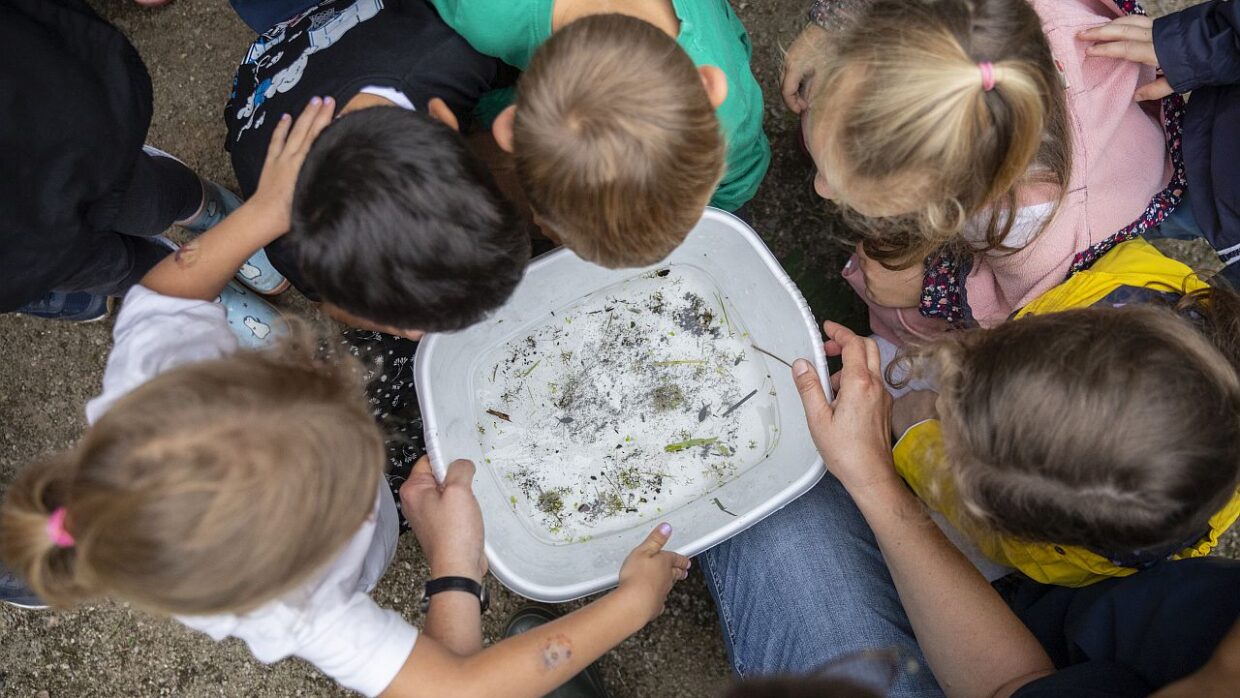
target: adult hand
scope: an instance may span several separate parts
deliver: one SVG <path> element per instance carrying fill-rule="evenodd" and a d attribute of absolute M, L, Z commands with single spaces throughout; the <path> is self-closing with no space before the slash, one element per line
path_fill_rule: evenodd
<path fill-rule="evenodd" d="M 256 191 L 247 203 L 254 207 L 260 207 L 273 222 L 274 227 L 282 232 L 288 229 L 294 191 L 300 169 L 311 146 L 321 131 L 331 123 L 335 108 L 335 101 L 331 98 L 313 97 L 295 123 L 288 114 L 282 116 L 273 133 Z"/>
<path fill-rule="evenodd" d="M 648 622 L 659 616 L 663 611 L 666 598 L 675 582 L 686 579 L 692 562 L 686 557 L 663 549 L 670 538 L 672 531 L 670 524 L 662 523 L 654 529 L 642 543 L 629 554 L 620 570 L 618 591 L 630 597 L 635 607 L 634 611 Z"/>
<path fill-rule="evenodd" d="M 853 495 L 876 485 L 898 480 L 891 457 L 891 398 L 884 386 L 879 349 L 873 340 L 860 337 L 840 324 L 828 322 L 823 326 L 829 338 L 827 350 L 838 349 L 843 362 L 834 403 L 828 402 L 816 372 L 809 361 L 801 358 L 794 362 L 793 371 L 813 440 L 829 469 Z"/>
<path fill-rule="evenodd" d="M 472 481 L 475 471 L 475 465 L 467 460 L 457 460 L 449 466 L 442 485 L 435 480 L 428 457 L 423 456 L 415 465 L 409 479 L 401 486 L 400 493 L 402 509 L 429 563 L 432 578 L 459 576 L 481 581 L 487 570 L 484 548 L 484 528 L 479 505 L 472 491 Z"/>
<path fill-rule="evenodd" d="M 1158 61 L 1153 41 L 1152 31 L 1153 19 L 1147 16 L 1131 15 L 1115 19 L 1108 23 L 1079 32 L 1077 37 L 1083 40 L 1097 42 L 1086 48 L 1086 56 L 1115 58 L 1157 67 Z M 1137 89 L 1133 97 L 1138 101 L 1161 99 L 1175 93 L 1165 76 Z"/>
<path fill-rule="evenodd" d="M 826 30 L 811 22 L 804 29 L 785 54 L 783 68 L 782 93 L 785 103 L 790 110 L 797 114 L 803 113 L 809 106 L 805 89 L 816 70 L 814 59 L 820 51 L 818 45 L 825 40 Z"/>
<path fill-rule="evenodd" d="M 866 255 L 861 245 L 857 245 L 855 252 L 857 261 L 865 281 L 865 292 L 868 299 L 877 305 L 893 308 L 915 307 L 919 304 L 924 285 L 925 273 L 923 265 L 915 264 L 905 269 L 891 270 Z"/>

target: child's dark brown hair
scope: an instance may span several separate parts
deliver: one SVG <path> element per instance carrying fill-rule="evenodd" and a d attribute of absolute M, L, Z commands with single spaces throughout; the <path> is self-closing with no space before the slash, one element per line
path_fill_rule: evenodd
<path fill-rule="evenodd" d="M 191 615 L 247 611 L 294 587 L 331 559 L 357 530 L 373 508 L 384 459 L 382 440 L 365 404 L 355 370 L 349 364 L 313 358 L 309 343 L 288 343 L 283 350 L 239 353 L 224 359 L 193 364 L 166 372 L 121 398 L 73 448 L 26 468 L 8 490 L 0 517 L 0 556 L 45 602 L 62 607 L 102 595 L 118 598 L 155 612 Z M 48 534 L 49 516 L 62 507 L 73 546 L 56 546 Z"/>
<path fill-rule="evenodd" d="M 1208 520 L 1236 494 L 1240 469 L 1240 295 L 1221 287 L 1188 294 L 1176 304 L 1081 309 L 1017 319 L 990 330 L 963 332 L 912 350 L 907 356 L 920 371 L 938 378 L 947 463 L 943 476 L 959 494 L 968 515 L 979 525 L 1028 540 L 1083 546 L 1100 551 L 1147 550 L 1193 542 L 1208 529 Z"/>

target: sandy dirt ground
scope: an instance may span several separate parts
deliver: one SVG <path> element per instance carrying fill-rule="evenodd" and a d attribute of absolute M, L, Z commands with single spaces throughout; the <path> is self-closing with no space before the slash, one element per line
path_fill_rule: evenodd
<path fill-rule="evenodd" d="M 267 667 L 253 660 L 240 642 L 215 643 L 168 620 L 155 618 L 115 603 L 99 603 L 62 613 L 21 611 L 0 604 L 0 696 L 302 696 L 347 695 L 304 663 L 293 659 Z M 223 142 L 222 110 L 236 66 L 252 37 L 224 0 L 180 0 L 158 10 L 145 10 L 125 0 L 97 0 L 96 6 L 134 41 L 147 63 L 155 85 L 155 119 L 147 141 L 178 156 L 209 178 L 235 187 Z M 807 0 L 732 0 L 750 33 L 755 47 L 754 68 L 767 94 L 767 127 L 775 152 L 771 173 L 753 206 L 755 225 L 788 268 L 822 317 L 863 324 L 855 299 L 837 277 L 844 252 L 829 240 L 831 225 L 811 189 L 811 166 L 799 147 L 797 122 L 784 111 L 777 90 L 781 51 L 801 28 Z M 0 487 L 11 481 L 17 469 L 46 453 L 69 445 L 85 428 L 81 406 L 98 391 L 112 324 L 68 325 L 0 315 L 0 478 Z M 672 593 L 665 615 L 603 659 L 604 674 L 613 696 L 712 696 L 728 679 L 728 667 L 713 605 L 697 571 Z M 416 543 L 407 535 L 376 597 L 420 624 L 417 602 L 426 570 Z M 491 582 L 497 598 L 485 621 L 488 639 L 495 640 L 507 616 L 524 602 Z M 291 292 L 277 302 L 283 307 L 304 312 L 308 305 Z M 1236 537 L 1231 537 L 1227 554 L 1237 556 Z"/>

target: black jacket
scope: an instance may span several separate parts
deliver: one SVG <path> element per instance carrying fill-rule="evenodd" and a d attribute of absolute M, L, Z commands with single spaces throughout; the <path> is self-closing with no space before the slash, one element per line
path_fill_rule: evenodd
<path fill-rule="evenodd" d="M 108 230 L 142 147 L 152 117 L 152 90 L 149 76 L 135 49 L 118 30 L 96 15 L 82 0 L 0 0 L 0 312 L 9 311 L 40 297 L 90 259 L 100 232 Z"/>
<path fill-rule="evenodd" d="M 1236 253 L 1231 248 L 1240 244 L 1240 0 L 1213 0 L 1155 20 L 1153 29 L 1155 50 L 1161 67 L 1172 87 L 1178 92 L 1192 92 L 1185 115 L 1183 148 L 1192 212 L 1197 222 L 1215 248 L 1227 259 Z"/>

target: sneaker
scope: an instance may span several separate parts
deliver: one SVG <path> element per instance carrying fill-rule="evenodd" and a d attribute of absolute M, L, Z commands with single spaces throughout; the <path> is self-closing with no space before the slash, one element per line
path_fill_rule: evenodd
<path fill-rule="evenodd" d="M 113 299 L 106 295 L 83 292 L 64 292 L 52 291 L 42 298 L 17 309 L 18 313 L 46 319 L 80 323 L 87 323 L 102 320 L 110 315 L 113 305 Z"/>
<path fill-rule="evenodd" d="M 49 608 L 46 604 L 40 599 L 20 580 L 0 562 L 0 601 L 20 608 L 36 610 Z"/>
<path fill-rule="evenodd" d="M 278 338 L 288 334 L 288 324 L 277 309 L 269 303 L 233 281 L 225 287 L 215 301 L 225 307 L 227 322 L 242 347 L 252 349 L 258 349 L 272 346 Z"/>
<path fill-rule="evenodd" d="M 188 220 L 174 223 L 194 236 L 202 234 L 217 224 L 242 205 L 242 199 L 232 192 L 218 184 L 200 177 L 203 191 L 203 202 L 198 212 Z M 260 249 L 241 267 L 236 276 L 237 280 L 255 292 L 264 295 L 277 295 L 288 289 L 290 283 L 271 263 L 264 251 Z M 149 155 L 181 161 L 168 153 L 149 145 L 144 145 L 143 150 Z"/>
<path fill-rule="evenodd" d="M 609 698 L 596 663 L 592 664 L 564 684 L 547 694 L 544 698 Z M 559 618 L 555 613 L 544 607 L 531 605 L 519 609 L 509 621 L 504 633 L 504 638 L 513 637 Z"/>

